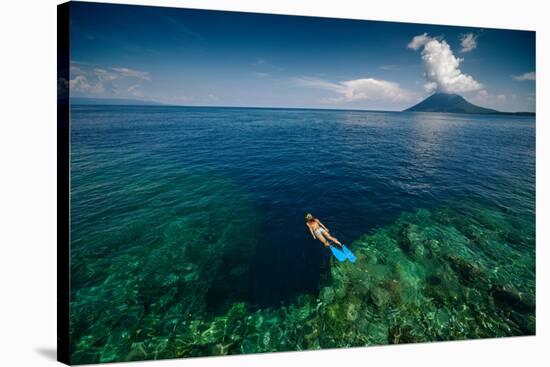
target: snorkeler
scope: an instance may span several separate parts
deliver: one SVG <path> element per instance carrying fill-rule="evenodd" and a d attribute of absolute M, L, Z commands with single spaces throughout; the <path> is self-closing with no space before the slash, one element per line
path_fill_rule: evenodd
<path fill-rule="evenodd" d="M 342 248 L 342 244 L 335 238 L 331 236 L 329 230 L 321 223 L 319 219 L 315 218 L 308 212 L 305 217 L 306 223 L 314 239 L 318 239 L 323 243 L 326 248 L 330 247 L 329 240 L 335 243 Z"/>

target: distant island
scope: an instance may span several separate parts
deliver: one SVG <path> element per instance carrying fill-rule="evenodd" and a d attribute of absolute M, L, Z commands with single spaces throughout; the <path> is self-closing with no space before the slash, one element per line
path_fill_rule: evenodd
<path fill-rule="evenodd" d="M 488 114 L 511 115 L 536 116 L 534 112 L 504 112 L 478 106 L 469 102 L 463 97 L 457 94 L 443 93 L 435 93 L 417 104 L 403 111 L 406 112 L 431 112 L 454 113 L 477 114 Z"/>
<path fill-rule="evenodd" d="M 451 113 L 478 114 L 512 115 L 521 116 L 535 116 L 535 112 L 504 112 L 488 108 L 480 107 L 469 102 L 463 97 L 457 94 L 443 93 L 435 93 L 425 99 L 417 104 L 403 111 L 404 112 L 428 112 Z M 111 98 L 71 97 L 71 105 L 103 105 L 126 106 L 171 106 L 159 102 L 135 99 Z M 266 107 L 242 107 L 245 108 L 268 108 Z M 191 106 L 194 107 L 207 107 L 205 106 Z M 181 106 L 184 107 L 192 107 L 190 106 Z M 220 107 L 227 107 L 225 106 L 217 106 Z"/>
<path fill-rule="evenodd" d="M 71 104 L 78 105 L 131 105 L 136 106 L 140 105 L 157 106 L 163 105 L 164 104 L 152 101 L 134 99 L 112 98 L 99 98 L 77 97 L 71 97 Z"/>

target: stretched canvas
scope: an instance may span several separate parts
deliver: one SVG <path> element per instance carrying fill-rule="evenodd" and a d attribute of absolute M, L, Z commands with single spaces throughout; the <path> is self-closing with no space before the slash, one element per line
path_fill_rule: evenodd
<path fill-rule="evenodd" d="M 71 2 L 58 6 L 58 358 L 65 363 L 80 364 L 289 351 L 535 335 L 535 31 L 529 31 L 110 4 Z"/>

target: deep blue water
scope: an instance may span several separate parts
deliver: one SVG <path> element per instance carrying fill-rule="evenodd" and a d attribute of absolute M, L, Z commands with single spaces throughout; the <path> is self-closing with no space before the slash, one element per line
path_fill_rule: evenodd
<path fill-rule="evenodd" d="M 312 212 L 344 243 L 350 244 L 364 234 L 371 234 L 397 220 L 401 214 L 423 208 L 431 211 L 446 205 L 460 212 L 473 205 L 504 213 L 509 223 L 534 229 L 535 197 L 535 119 L 530 117 L 419 113 L 276 109 L 96 106 L 73 106 L 71 143 L 73 264 L 83 265 L 73 271 L 73 298 L 80 289 L 90 289 L 110 279 L 105 267 L 137 257 L 145 278 L 159 272 L 178 273 L 169 269 L 171 264 L 184 261 L 173 251 L 190 243 L 204 244 L 183 255 L 191 268 L 210 269 L 209 279 L 204 284 L 204 312 L 214 314 L 224 311 L 234 302 L 245 302 L 252 310 L 289 304 L 297 295 L 319 293 L 320 285 L 330 272 L 330 256 L 320 243 L 311 238 L 304 221 L 305 212 Z M 534 252 L 534 235 L 527 240 L 512 241 L 518 251 Z M 208 247 L 221 237 L 225 244 Z"/>

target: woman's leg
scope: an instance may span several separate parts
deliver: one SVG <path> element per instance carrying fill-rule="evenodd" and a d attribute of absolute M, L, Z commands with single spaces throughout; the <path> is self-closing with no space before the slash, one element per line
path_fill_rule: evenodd
<path fill-rule="evenodd" d="M 330 248 L 330 245 L 328 241 L 326 240 L 322 234 L 318 234 L 320 235 L 316 235 L 317 239 L 318 239 L 322 242 L 324 246 L 328 248 L 329 246 Z"/>
<path fill-rule="evenodd" d="M 328 238 L 328 240 L 329 240 L 339 245 L 339 246 L 343 246 L 342 245 L 336 238 L 332 237 L 329 233 L 325 231 L 325 232 L 322 234 Z"/>

